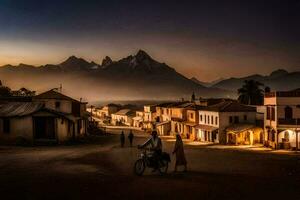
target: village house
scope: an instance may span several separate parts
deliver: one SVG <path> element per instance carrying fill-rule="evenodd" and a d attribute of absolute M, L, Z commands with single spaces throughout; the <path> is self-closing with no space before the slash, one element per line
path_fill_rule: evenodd
<path fill-rule="evenodd" d="M 73 117 L 74 122 L 70 124 L 71 128 L 75 131 L 80 134 L 85 134 L 87 131 L 87 126 L 88 118 L 87 120 L 88 113 L 86 112 L 86 108 L 87 102 L 84 102 L 76 100 L 57 91 L 53 90 L 50 90 L 33 97 L 33 102 L 42 102 L 45 106 L 47 108 Z"/>
<path fill-rule="evenodd" d="M 169 102 L 167 103 L 163 103 L 156 105 L 156 123 L 155 125 L 159 135 L 169 135 L 171 130 L 171 118 L 169 105 L 170 106 L 174 104 L 174 102 Z"/>
<path fill-rule="evenodd" d="M 265 124 L 264 122 L 265 130 L 265 138 L 264 136 L 265 145 L 272 147 L 276 149 L 280 148 L 289 149 L 299 149 L 299 134 L 298 127 L 300 123 L 300 90 L 295 90 L 293 91 L 281 91 L 266 93 L 264 99 L 264 104 L 266 107 Z"/>
<path fill-rule="evenodd" d="M 184 128 L 185 122 L 187 119 L 187 109 L 194 105 L 194 103 L 187 102 L 183 102 L 183 103 L 174 104 L 170 106 L 169 111 L 170 109 L 171 121 L 171 130 L 170 134 L 173 135 L 179 134 L 184 137 L 187 138 L 189 138 L 189 134 L 185 135 L 184 132 L 185 134 Z"/>
<path fill-rule="evenodd" d="M 133 126 L 136 127 L 141 128 L 147 130 L 152 130 L 156 128 L 156 122 L 158 122 L 158 118 L 156 116 L 156 105 L 145 105 L 143 109 L 143 111 L 136 111 L 136 115 L 133 119 Z"/>
<path fill-rule="evenodd" d="M 180 121 L 184 121 L 179 118 L 183 117 L 180 115 L 180 108 L 177 110 L 176 108 L 181 105 L 184 104 L 188 103 L 184 101 L 182 102 L 169 102 L 156 105 L 156 115 L 155 120 L 156 118 L 156 123 L 155 125 L 157 130 L 160 135 L 166 135 L 175 134 L 175 126 L 178 124 L 174 122 L 175 120 Z M 173 117 L 173 124 L 172 121 L 172 115 Z M 172 114 L 172 110 L 174 109 L 174 111 Z M 173 130 L 172 127 L 172 123 L 173 125 Z"/>
<path fill-rule="evenodd" d="M 113 114 L 120 110 L 121 106 L 116 104 L 111 103 L 106 105 L 101 108 L 97 108 L 95 111 L 96 118 L 97 117 L 101 119 L 104 119 L 112 117 L 111 116 L 111 114 Z"/>
<path fill-rule="evenodd" d="M 85 135 L 87 132 L 87 114 L 85 110 L 86 103 L 80 102 L 53 90 L 51 90 L 36 96 L 34 96 L 31 102 L 10 102 L 1 104 L 0 109 L 0 136 L 1 140 L 13 142 L 20 138 L 22 138 L 32 143 L 45 142 L 52 142 L 59 143 Z"/>
<path fill-rule="evenodd" d="M 156 105 L 145 105 L 144 108 L 143 124 L 143 128 L 146 129 L 154 129 L 155 127 L 155 123 L 159 120 L 156 117 Z"/>
<path fill-rule="evenodd" d="M 144 112 L 142 111 L 136 111 L 136 115 L 137 116 L 133 117 L 133 126 L 139 128 L 143 128 L 143 126 Z"/>
<path fill-rule="evenodd" d="M 235 101 L 225 101 L 211 106 L 203 107 L 199 110 L 199 125 L 196 126 L 197 132 L 197 139 L 201 141 L 207 142 L 211 142 L 225 144 L 251 144 L 258 143 L 262 142 L 262 137 L 263 133 L 262 129 L 256 126 L 256 107 L 244 105 L 239 103 Z"/>
<path fill-rule="evenodd" d="M 123 109 L 113 114 L 111 114 L 111 123 L 114 125 L 120 125 L 133 126 L 133 119 L 135 116 L 135 111 L 134 111 L 130 109 Z"/>
<path fill-rule="evenodd" d="M 195 105 L 191 105 L 193 106 L 189 106 L 186 110 L 186 121 L 183 122 L 184 125 L 183 130 L 183 136 L 186 138 L 188 138 L 194 141 L 195 140 L 197 140 L 197 132 L 196 127 L 199 123 L 199 117 L 198 113 L 199 109 L 203 107 L 204 106 Z"/>

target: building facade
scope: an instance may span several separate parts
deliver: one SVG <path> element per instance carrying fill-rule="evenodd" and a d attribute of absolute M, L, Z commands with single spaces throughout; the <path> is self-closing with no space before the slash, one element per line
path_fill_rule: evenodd
<path fill-rule="evenodd" d="M 0 137 L 1 141 L 14 142 L 19 139 L 23 139 L 29 141 L 30 143 L 47 142 L 53 142 L 60 143 L 83 136 L 87 134 L 88 118 L 86 111 L 86 103 L 78 101 L 53 90 L 51 90 L 35 96 L 34 96 L 28 101 L 18 101 L 17 99 L 5 103 L 1 103 L 0 108 Z"/>
<path fill-rule="evenodd" d="M 111 115 L 111 123 L 114 125 L 120 125 L 133 126 L 133 119 L 135 116 L 135 111 L 133 111 L 129 109 L 123 109 Z"/>
<path fill-rule="evenodd" d="M 260 141 L 260 139 L 257 140 L 257 134 L 259 138 L 263 131 L 256 130 L 256 108 L 251 106 L 247 106 L 234 101 L 226 101 L 211 106 L 203 107 L 198 111 L 199 117 L 199 125 L 196 126 L 197 132 L 197 139 L 204 142 L 208 142 L 226 144 L 253 144 Z"/>
<path fill-rule="evenodd" d="M 266 93 L 264 100 L 264 104 L 266 107 L 265 124 L 264 122 L 265 132 L 264 139 L 265 145 L 277 149 L 281 148 L 288 149 L 294 149 L 299 148 L 299 136 L 300 113 L 300 92 L 296 90 L 294 91 L 282 91 Z"/>

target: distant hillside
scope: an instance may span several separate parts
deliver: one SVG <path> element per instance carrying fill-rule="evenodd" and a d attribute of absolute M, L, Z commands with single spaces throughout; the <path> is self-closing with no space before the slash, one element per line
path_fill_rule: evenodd
<path fill-rule="evenodd" d="M 83 97 L 88 100 L 93 101 L 110 99 L 119 100 L 150 99 L 154 100 L 169 99 L 189 98 L 194 91 L 197 96 L 208 97 L 236 97 L 236 92 L 230 92 L 222 89 L 208 88 L 187 78 L 166 64 L 157 61 L 153 59 L 144 51 L 140 50 L 136 55 L 131 55 L 118 61 L 114 61 L 107 56 L 103 59 L 102 63 L 98 64 L 94 62 L 89 62 L 83 59 L 72 56 L 65 61 L 57 65 L 49 64 L 37 67 L 29 65 L 21 64 L 17 66 L 7 65 L 0 67 L 0 80 L 4 81 L 6 85 L 8 85 L 13 88 L 27 87 L 38 92 L 63 85 L 64 92 L 78 98 Z"/>
<path fill-rule="evenodd" d="M 222 78 L 220 78 L 216 80 L 209 82 L 205 82 L 201 81 L 194 77 L 193 77 L 189 80 L 193 80 L 192 81 L 206 87 L 210 87 L 218 83 L 220 83 L 218 82 L 225 80 Z"/>
<path fill-rule="evenodd" d="M 257 74 L 241 78 L 231 78 L 223 80 L 213 85 L 212 87 L 226 90 L 230 90 L 235 91 L 242 86 L 244 81 L 252 79 L 258 81 L 262 83 L 266 86 L 268 86 L 273 90 L 291 90 L 295 89 L 300 88 L 300 72 L 292 72 L 290 73 L 283 69 L 278 69 L 280 70 L 273 71 L 270 75 L 264 76 Z"/>

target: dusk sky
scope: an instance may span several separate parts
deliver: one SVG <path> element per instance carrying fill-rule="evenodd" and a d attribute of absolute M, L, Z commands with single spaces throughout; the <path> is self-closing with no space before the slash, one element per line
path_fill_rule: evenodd
<path fill-rule="evenodd" d="M 175 1 L 130 1 L 122 0 L 96 1 L 88 0 L 82 1 L 44 0 L 0 0 L 0 65 L 25 63 L 39 65 L 50 63 L 56 64 L 61 62 L 71 55 L 80 57 L 100 63 L 107 54 L 114 60 L 136 53 L 138 49 L 143 49 L 158 61 L 166 63 L 190 78 L 194 76 L 203 81 L 210 81 L 222 77 L 243 76 L 255 73 L 268 74 L 275 69 L 282 68 L 292 71 L 300 70 L 300 1 L 277 0 L 271 1 Z"/>

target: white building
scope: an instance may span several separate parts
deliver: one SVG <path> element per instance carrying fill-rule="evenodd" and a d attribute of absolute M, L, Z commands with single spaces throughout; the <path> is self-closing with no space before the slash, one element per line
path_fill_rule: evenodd
<path fill-rule="evenodd" d="M 100 118 L 101 119 L 110 118 L 112 113 L 113 114 L 116 113 L 119 109 L 120 111 L 121 106 L 116 104 L 111 104 L 113 103 L 109 104 L 108 104 L 99 109 L 100 108 L 96 109 L 95 108 L 95 113 L 96 117 Z"/>
<path fill-rule="evenodd" d="M 299 149 L 299 139 L 300 135 L 298 131 L 300 120 L 300 91 L 296 90 L 295 91 L 275 92 L 265 93 L 264 104 L 266 107 L 265 124 L 264 122 L 265 130 L 265 136 L 264 140 L 266 145 L 275 148 L 284 148 L 288 149 L 290 148 L 294 149 L 298 146 Z M 298 137 L 296 133 L 298 132 Z"/>
<path fill-rule="evenodd" d="M 133 126 L 133 119 L 135 116 L 135 112 L 129 109 L 123 109 L 113 114 L 111 114 L 112 122 L 113 125 L 120 125 Z"/>
<path fill-rule="evenodd" d="M 224 144 L 252 144 L 256 142 L 260 142 L 260 132 L 258 133 L 254 130 L 256 126 L 256 108 L 251 106 L 244 105 L 234 101 L 225 101 L 211 106 L 203 107 L 198 111 L 199 117 L 199 124 L 196 128 L 198 134 L 196 138 L 201 141 L 212 142 Z"/>
<path fill-rule="evenodd" d="M 51 90 L 34 97 L 31 102 L 11 102 L 0 104 L 0 137 L 1 141 L 15 142 L 19 137 L 32 143 L 45 142 L 54 142 L 59 143 L 82 136 L 83 135 L 87 134 L 87 118 L 88 116 L 85 110 L 86 103 L 81 102 L 55 91 Z"/>

